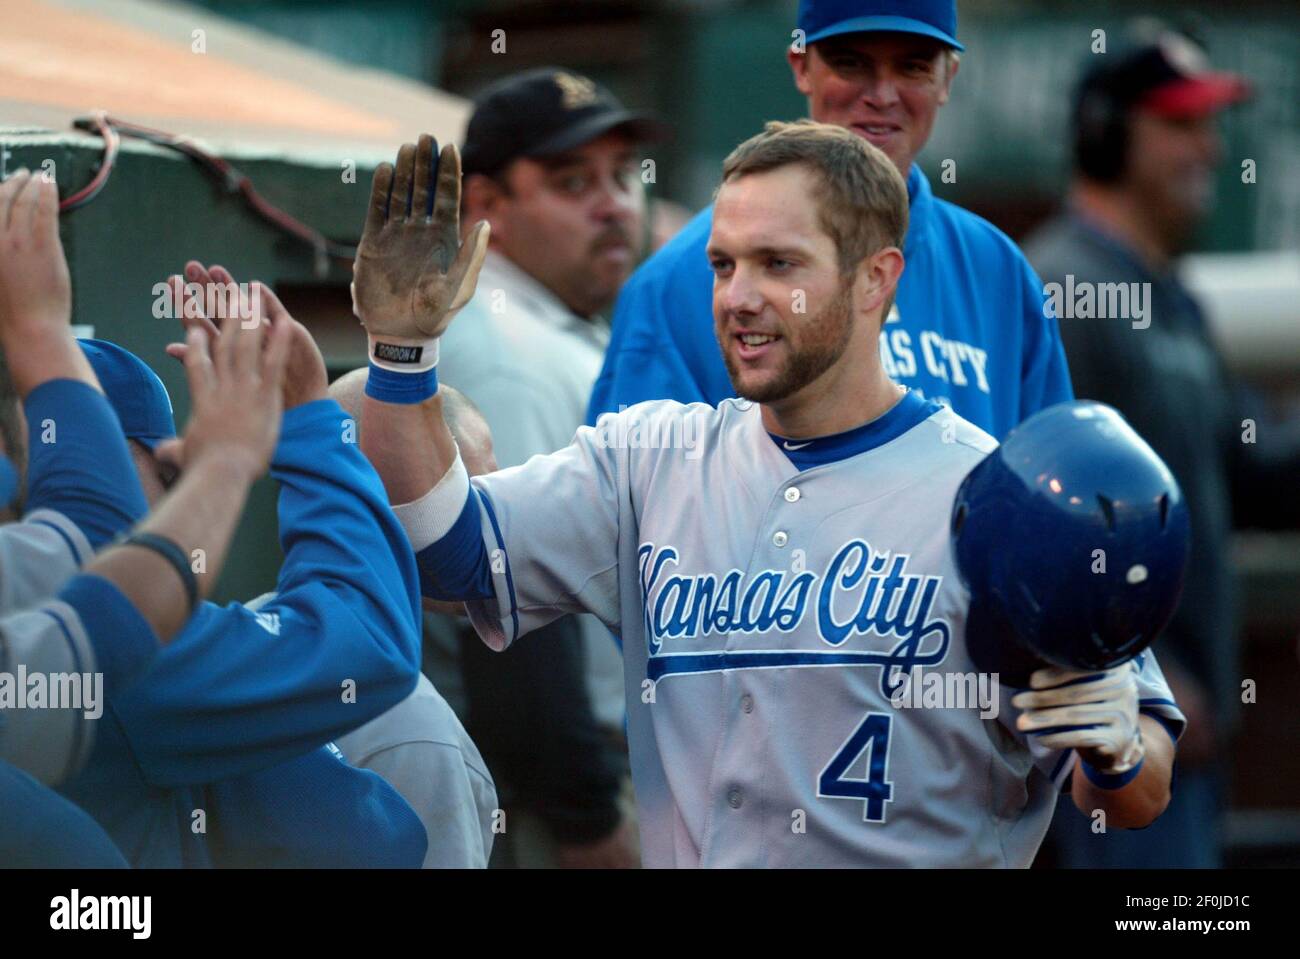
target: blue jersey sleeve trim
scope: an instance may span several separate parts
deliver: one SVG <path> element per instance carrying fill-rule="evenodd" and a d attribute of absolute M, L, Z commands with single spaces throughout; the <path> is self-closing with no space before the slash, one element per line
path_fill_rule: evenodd
<path fill-rule="evenodd" d="M 1154 710 L 1140 708 L 1140 714 L 1148 716 L 1156 721 L 1165 729 L 1172 741 L 1176 744 L 1182 728 L 1172 720 Z"/>
<path fill-rule="evenodd" d="M 85 672 L 81 657 L 76 643 L 67 624 L 62 617 L 52 609 L 47 607 L 42 610 L 56 623 L 72 655 L 74 663 L 74 671 L 79 674 Z M 84 737 L 86 729 L 86 723 L 77 720 L 74 724 L 74 736 L 72 746 L 68 753 L 69 772 L 73 771 L 80 763 L 85 748 Z"/>
<path fill-rule="evenodd" d="M 445 535 L 416 555 L 420 573 L 422 595 L 433 600 L 460 601 L 491 599 L 494 595 L 489 557 L 483 540 L 478 491 L 471 486 L 459 516 Z"/>
<path fill-rule="evenodd" d="M 37 519 L 29 521 L 35 524 L 45 526 L 54 530 L 60 536 L 67 546 L 74 562 L 79 566 L 81 565 L 81 559 L 76 546 L 67 532 L 54 523 L 44 520 Z"/>
<path fill-rule="evenodd" d="M 482 494 L 481 502 L 488 518 L 496 539 L 498 548 L 505 560 L 505 575 L 509 595 L 512 625 L 511 643 L 519 636 L 519 618 L 515 591 L 509 557 L 495 512 L 488 495 Z"/>
<path fill-rule="evenodd" d="M 1065 750 L 1061 755 L 1048 778 L 1054 782 L 1071 755 L 1071 750 Z"/>

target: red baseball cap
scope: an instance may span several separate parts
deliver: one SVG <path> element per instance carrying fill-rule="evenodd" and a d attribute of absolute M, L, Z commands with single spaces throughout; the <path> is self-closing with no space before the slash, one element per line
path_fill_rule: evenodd
<path fill-rule="evenodd" d="M 1203 116 L 1251 97 L 1251 86 L 1245 78 L 1235 73 L 1212 70 L 1204 51 L 1184 35 L 1169 31 L 1161 36 L 1137 58 L 1146 61 L 1143 79 L 1149 84 L 1134 102 L 1134 107 L 1162 116 L 1174 118 Z"/>

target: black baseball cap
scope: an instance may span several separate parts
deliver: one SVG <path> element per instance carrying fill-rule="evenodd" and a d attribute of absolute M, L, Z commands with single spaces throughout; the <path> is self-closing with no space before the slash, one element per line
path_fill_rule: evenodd
<path fill-rule="evenodd" d="M 1077 93 L 1078 103 L 1095 92 L 1103 92 L 1124 108 L 1134 108 L 1171 118 L 1203 116 L 1251 97 L 1251 87 L 1245 78 L 1234 73 L 1213 70 L 1204 51 L 1189 36 L 1168 28 L 1116 55 L 1099 55 L 1100 62 L 1084 75 Z"/>
<path fill-rule="evenodd" d="M 461 152 L 463 174 L 494 174 L 519 157 L 543 157 L 563 153 L 614 130 L 625 132 L 637 142 L 653 142 L 667 138 L 667 128 L 647 115 L 630 112 L 608 91 L 587 77 L 556 67 L 544 67 L 513 74 L 492 83 L 476 99 Z"/>

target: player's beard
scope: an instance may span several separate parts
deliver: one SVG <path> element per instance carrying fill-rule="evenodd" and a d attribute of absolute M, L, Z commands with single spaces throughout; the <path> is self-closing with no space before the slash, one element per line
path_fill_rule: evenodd
<path fill-rule="evenodd" d="M 761 384 L 745 387 L 742 383 L 738 366 L 731 352 L 724 348 L 723 356 L 733 388 L 739 396 L 757 403 L 779 402 L 802 389 L 817 379 L 838 360 L 847 347 L 852 335 L 852 282 L 845 282 L 820 311 L 799 323 L 797 338 L 788 329 L 783 338 L 788 356 L 786 363 L 773 377 Z"/>

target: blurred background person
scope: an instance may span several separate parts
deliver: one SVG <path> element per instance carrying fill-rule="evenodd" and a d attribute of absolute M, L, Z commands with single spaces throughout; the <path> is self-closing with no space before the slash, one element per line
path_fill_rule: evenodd
<path fill-rule="evenodd" d="M 1205 52 L 1187 35 L 1152 23 L 1137 25 L 1124 46 L 1098 57 L 1078 83 L 1072 111 L 1074 166 L 1066 210 L 1026 240 L 1026 252 L 1047 285 L 1060 284 L 1055 303 L 1076 395 L 1116 406 L 1170 467 L 1188 501 L 1192 523 L 1192 554 L 1180 608 L 1156 646 L 1171 689 L 1189 721 L 1180 745 L 1172 804 L 1149 829 L 1094 834 L 1087 819 L 1059 814 L 1048 837 L 1063 866 L 1214 867 L 1222 864 L 1220 842 L 1225 801 L 1225 749 L 1238 725 L 1241 694 L 1237 594 L 1230 536 L 1236 526 L 1300 526 L 1300 442 L 1284 428 L 1273 428 L 1258 401 L 1248 401 L 1228 372 L 1197 301 L 1175 271 L 1198 223 L 1213 210 L 1215 170 L 1223 156 L 1216 124 L 1221 110 L 1248 97 L 1250 88 L 1241 76 L 1211 70 Z M 1244 432 L 1248 420 L 1258 423 L 1258 436 Z"/>
<path fill-rule="evenodd" d="M 474 297 L 442 340 L 438 378 L 466 392 L 491 429 L 495 460 L 502 469 L 566 446 L 581 425 L 609 335 L 605 313 L 642 253 L 646 209 L 637 146 L 660 138 L 661 128 L 646 116 L 632 113 L 592 79 L 558 67 L 543 67 L 505 77 L 486 88 L 475 101 L 463 147 L 462 227 L 468 230 L 482 219 L 491 223 L 490 245 Z M 494 774 L 506 811 L 507 829 L 497 840 L 495 862 L 523 866 L 635 866 L 639 861 L 628 796 L 622 661 L 612 637 L 594 617 L 565 617 L 545 629 L 543 639 L 499 654 L 489 651 L 466 625 L 457 625 L 455 648 L 466 695 L 465 722 Z"/>

